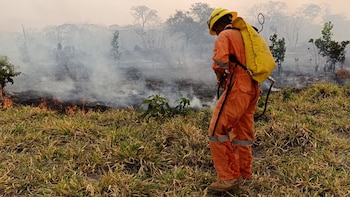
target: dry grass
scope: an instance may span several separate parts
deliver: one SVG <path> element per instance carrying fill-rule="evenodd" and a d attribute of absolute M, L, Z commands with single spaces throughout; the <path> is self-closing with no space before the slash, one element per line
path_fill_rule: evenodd
<path fill-rule="evenodd" d="M 350 126 L 349 122 L 350 106 L 350 85 L 341 87 L 330 84 L 317 84 L 299 91 L 288 87 L 281 92 L 272 94 L 265 117 L 256 122 L 256 140 L 254 145 L 253 180 L 243 185 L 240 190 L 218 194 L 208 192 L 207 185 L 216 179 L 208 145 L 207 131 L 211 110 L 194 111 L 185 118 L 180 116 L 160 121 L 151 120 L 148 122 L 141 119 L 138 110 L 131 109 L 84 113 L 80 111 L 66 115 L 55 112 L 27 106 L 11 107 L 0 111 L 0 193 L 4 196 L 210 196 L 350 196 Z"/>

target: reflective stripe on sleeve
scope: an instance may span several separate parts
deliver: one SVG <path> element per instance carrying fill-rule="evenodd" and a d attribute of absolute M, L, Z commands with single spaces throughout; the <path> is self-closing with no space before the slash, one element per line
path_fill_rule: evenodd
<path fill-rule="evenodd" d="M 215 60 L 216 65 L 222 68 L 229 68 L 229 62 L 223 62 L 217 61 Z"/>
<path fill-rule="evenodd" d="M 232 140 L 232 144 L 236 144 L 242 146 L 249 146 L 253 145 L 253 141 L 243 140 Z"/>
<path fill-rule="evenodd" d="M 230 136 L 224 135 L 220 136 L 209 136 L 209 140 L 213 142 L 220 142 L 229 141 L 230 140 L 229 137 Z"/>

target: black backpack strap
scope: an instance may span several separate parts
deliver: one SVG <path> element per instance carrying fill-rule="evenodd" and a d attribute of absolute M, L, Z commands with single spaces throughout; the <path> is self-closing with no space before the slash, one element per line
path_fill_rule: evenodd
<path fill-rule="evenodd" d="M 232 62 L 236 63 L 237 64 L 246 71 L 249 72 L 250 72 L 247 67 L 240 62 L 234 54 L 229 54 L 229 61 Z"/>
<path fill-rule="evenodd" d="M 232 29 L 241 31 L 239 30 L 241 29 L 234 27 L 227 27 L 226 29 L 225 27 L 225 31 L 227 29 Z"/>

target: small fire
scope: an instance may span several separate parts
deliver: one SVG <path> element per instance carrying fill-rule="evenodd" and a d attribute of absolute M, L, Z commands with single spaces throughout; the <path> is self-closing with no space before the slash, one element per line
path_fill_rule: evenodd
<path fill-rule="evenodd" d="M 66 109 L 66 114 L 71 115 L 73 115 L 77 109 L 77 105 L 73 105 L 75 106 L 68 106 L 64 109 Z"/>
<path fill-rule="evenodd" d="M 46 110 L 48 109 L 47 106 L 47 102 L 45 98 L 42 98 L 42 102 L 37 106 L 41 109 Z"/>
<path fill-rule="evenodd" d="M 5 109 L 6 109 L 12 106 L 13 105 L 13 101 L 9 98 L 7 97 L 3 97 L 3 101 L 2 108 Z"/>

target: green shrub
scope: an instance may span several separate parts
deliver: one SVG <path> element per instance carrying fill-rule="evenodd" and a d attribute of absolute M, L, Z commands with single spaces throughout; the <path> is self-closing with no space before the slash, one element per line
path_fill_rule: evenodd
<path fill-rule="evenodd" d="M 175 101 L 180 103 L 174 107 L 171 107 L 168 100 L 166 98 L 162 97 L 159 95 L 151 95 L 145 100 L 141 103 L 141 106 L 146 105 L 146 109 L 142 115 L 140 116 L 149 120 L 150 118 L 154 118 L 157 120 L 159 120 L 163 118 L 168 118 L 173 117 L 173 116 L 178 114 L 183 115 L 187 115 L 190 110 L 190 100 L 186 98 L 182 98 Z"/>
<path fill-rule="evenodd" d="M 14 83 L 13 77 L 17 76 L 21 74 L 21 72 L 16 72 L 15 70 L 15 66 L 9 62 L 7 56 L 0 56 L 0 94 L 1 92 L 0 96 L 3 96 L 3 89 L 6 85 L 8 83 Z"/>

